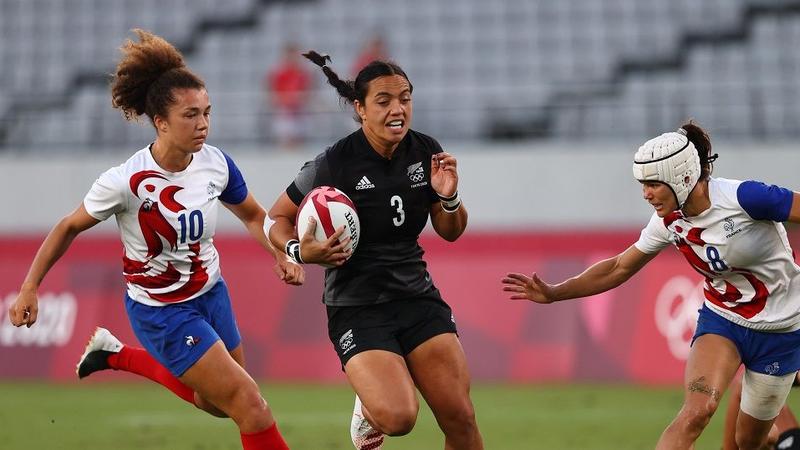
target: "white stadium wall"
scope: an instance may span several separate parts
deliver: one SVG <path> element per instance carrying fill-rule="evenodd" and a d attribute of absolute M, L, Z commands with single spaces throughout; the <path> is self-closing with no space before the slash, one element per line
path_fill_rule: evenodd
<path fill-rule="evenodd" d="M 478 230 L 514 229 L 613 228 L 635 228 L 645 224 L 651 211 L 641 199 L 639 186 L 632 179 L 630 163 L 634 148 L 609 144 L 593 145 L 584 142 L 573 145 L 538 143 L 511 145 L 488 144 L 484 147 L 449 145 L 444 146 L 459 158 L 460 191 L 470 213 L 470 228 Z M 124 155 L 75 155 L 19 156 L 12 152 L 0 157 L 2 172 L 0 187 L 5 196 L 0 221 L 0 234 L 37 234 L 46 232 L 57 220 L 77 206 L 92 183 L 102 171 L 123 161 Z M 715 169 L 716 176 L 743 179 L 756 179 L 800 190 L 800 152 L 790 145 L 727 145 L 719 143 L 716 150 L 721 154 Z M 292 153 L 259 152 L 254 150 L 224 149 L 232 155 L 243 172 L 252 192 L 267 208 L 292 179 L 304 161 L 313 157 L 315 150 Z M 221 214 L 219 230 L 231 232 L 244 231 L 231 214 Z M 114 230 L 113 220 L 101 226 L 103 230 Z"/>

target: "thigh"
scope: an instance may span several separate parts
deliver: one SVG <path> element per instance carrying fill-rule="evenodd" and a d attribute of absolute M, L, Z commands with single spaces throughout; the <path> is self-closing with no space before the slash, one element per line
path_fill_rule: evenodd
<path fill-rule="evenodd" d="M 228 350 L 232 351 L 240 345 L 241 341 L 241 337 L 235 317 L 227 286 L 223 279 L 220 279 L 211 290 L 194 300 L 197 304 L 205 319 L 213 328 Z"/>
<path fill-rule="evenodd" d="M 233 349 L 228 352 L 238 365 L 244 368 L 245 366 L 245 361 L 242 343 Z"/>
<path fill-rule="evenodd" d="M 381 350 L 367 350 L 359 353 L 350 358 L 344 366 L 344 370 L 351 385 L 368 411 L 376 412 L 390 409 L 398 411 L 416 414 L 418 407 L 418 402 L 415 391 L 414 384 L 405 361 L 400 355 L 389 351 Z"/>
<path fill-rule="evenodd" d="M 685 373 L 685 406 L 694 407 L 710 406 L 715 409 L 722 395 L 727 388 L 741 363 L 739 352 L 733 342 L 728 338 L 715 334 L 704 334 L 695 340 L 690 351 Z"/>
<path fill-rule="evenodd" d="M 795 377 L 795 373 L 778 376 L 767 375 L 747 369 L 742 380 L 742 391 L 740 405 L 740 410 L 737 423 L 737 441 L 751 443 L 762 443 L 770 431 L 786 400 Z"/>
<path fill-rule="evenodd" d="M 438 416 L 458 411 L 471 411 L 472 405 L 469 397 L 470 377 L 464 352 L 457 336 L 453 333 L 446 333 L 437 335 L 416 347 L 406 358 L 410 372 L 417 386 L 433 412 Z"/>
<path fill-rule="evenodd" d="M 216 341 L 200 359 L 179 377 L 180 381 L 194 390 L 202 397 L 217 405 L 225 405 L 239 389 L 255 387 L 255 383 L 242 367 L 237 363 L 226 349 L 221 341 Z"/>
<path fill-rule="evenodd" d="M 327 306 L 328 322 L 328 335 L 334 349 L 339 357 L 343 370 L 349 363 L 350 359 L 363 352 L 374 351 L 382 351 L 396 354 L 402 360 L 402 350 L 397 337 L 398 329 L 397 316 L 399 308 L 395 303 L 384 303 L 372 305 L 337 307 Z M 365 359 L 372 360 L 374 356 Z"/>
<path fill-rule="evenodd" d="M 136 302 L 128 298 L 126 305 L 128 310 L 130 322 L 137 338 L 146 350 L 175 376 L 179 377 L 197 362 L 220 339 L 216 332 L 197 309 L 193 301 L 160 307 L 153 307 Z"/>
<path fill-rule="evenodd" d="M 748 417 L 762 421 L 767 421 L 771 422 L 777 417 L 787 398 L 795 377 L 795 373 L 778 376 L 767 375 L 747 369 L 743 377 L 742 384 L 741 409 Z"/>

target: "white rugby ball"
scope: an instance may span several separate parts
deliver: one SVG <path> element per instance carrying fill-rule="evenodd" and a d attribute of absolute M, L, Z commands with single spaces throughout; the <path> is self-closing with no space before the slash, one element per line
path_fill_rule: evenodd
<path fill-rule="evenodd" d="M 308 228 L 309 217 L 313 217 L 316 222 L 315 239 L 320 242 L 329 239 L 340 226 L 345 225 L 345 230 L 342 236 L 351 238 L 347 248 L 354 252 L 358 244 L 360 233 L 360 222 L 354 204 L 346 194 L 336 188 L 328 186 L 321 186 L 310 190 L 299 206 L 296 219 L 296 230 L 298 236 L 301 240 Z M 319 264 L 329 268 L 335 266 L 326 264 Z"/>

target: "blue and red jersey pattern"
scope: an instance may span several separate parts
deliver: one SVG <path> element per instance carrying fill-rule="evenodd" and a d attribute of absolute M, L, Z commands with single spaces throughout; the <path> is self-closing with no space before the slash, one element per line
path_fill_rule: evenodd
<path fill-rule="evenodd" d="M 238 167 L 224 152 L 206 144 L 194 156 L 188 167 L 180 172 L 167 172 L 154 161 L 149 147 L 142 149 L 121 165 L 110 169 L 101 175 L 84 198 L 84 206 L 91 216 L 102 221 L 115 214 L 124 248 L 123 271 L 130 299 L 149 305 L 157 306 L 190 300 L 209 290 L 220 278 L 219 257 L 213 243 L 220 200 L 232 204 L 242 203 L 249 193 Z"/>
<path fill-rule="evenodd" d="M 679 210 L 661 219 L 655 213 L 635 244 L 641 252 L 653 254 L 670 244 L 674 244 L 693 268 L 705 278 L 704 293 L 706 305 L 717 313 L 737 324 L 757 330 L 782 332 L 800 329 L 800 267 L 796 262 L 782 222 L 787 220 L 792 204 L 793 192 L 787 189 L 758 182 L 711 178 L 709 184 L 710 208 L 693 217 L 685 217 Z"/>

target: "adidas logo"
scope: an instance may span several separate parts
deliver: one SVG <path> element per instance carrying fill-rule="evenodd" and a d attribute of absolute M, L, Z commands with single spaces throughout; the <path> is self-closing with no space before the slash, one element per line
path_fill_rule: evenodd
<path fill-rule="evenodd" d="M 355 188 L 357 190 L 361 190 L 374 188 L 376 186 L 365 176 L 363 176 L 356 185 Z"/>

